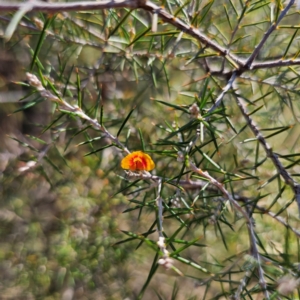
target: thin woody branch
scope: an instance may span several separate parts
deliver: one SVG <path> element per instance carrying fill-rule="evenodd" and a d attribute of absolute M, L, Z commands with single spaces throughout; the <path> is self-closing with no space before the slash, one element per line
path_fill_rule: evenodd
<path fill-rule="evenodd" d="M 235 79 L 236 79 L 237 74 L 235 73 L 237 72 L 233 72 L 233 73 L 227 84 L 223 89 L 223 90 L 217 98 L 214 105 L 209 109 L 208 113 L 210 113 L 214 111 L 221 103 L 226 93 L 231 89 Z"/>
<path fill-rule="evenodd" d="M 206 46 L 207 46 L 214 50 L 218 52 L 218 54 L 227 57 L 229 61 L 236 65 L 237 68 L 244 65 L 244 60 L 240 59 L 235 55 L 229 53 L 228 49 L 221 46 L 213 41 L 209 38 L 203 34 L 196 28 L 190 25 L 175 17 L 162 8 L 156 5 L 150 1 L 147 1 L 142 5 L 138 7 L 141 8 L 151 12 L 151 13 L 155 13 L 164 21 L 172 25 L 187 34 L 194 37 Z"/>
<path fill-rule="evenodd" d="M 265 33 L 259 44 L 257 45 L 252 53 L 247 60 L 245 64 L 245 66 L 248 70 L 249 67 L 251 70 L 251 66 L 253 62 L 257 56 L 267 40 L 271 34 L 277 27 L 280 22 L 284 17 L 287 13 L 293 4 L 294 4 L 295 0 L 290 0 L 290 1 L 283 11 L 282 10 L 275 24 L 274 22 Z"/>
<path fill-rule="evenodd" d="M 263 147 L 267 155 L 272 161 L 278 171 L 288 185 L 290 185 L 294 186 L 294 180 L 281 163 L 278 157 L 274 152 L 261 133 L 258 127 L 250 116 L 246 109 L 246 108 L 241 99 L 237 96 L 236 97 L 236 102 L 249 127 L 257 139 Z"/>
<path fill-rule="evenodd" d="M 259 283 L 264 293 L 266 299 L 269 299 L 269 293 L 267 289 L 267 285 L 266 281 L 264 277 L 264 271 L 262 267 L 261 258 L 258 249 L 256 235 L 255 237 L 254 223 L 252 217 L 248 215 L 247 211 L 242 208 L 239 204 L 226 189 L 223 185 L 214 178 L 206 171 L 204 171 L 196 167 L 190 160 L 189 164 L 192 171 L 208 179 L 210 183 L 220 190 L 223 195 L 225 199 L 228 199 L 235 209 L 242 214 L 246 221 L 247 226 L 248 230 L 251 250 L 250 249 L 251 255 L 257 262 L 257 267 L 259 278 Z"/>
<path fill-rule="evenodd" d="M 287 171 L 280 161 L 278 157 L 274 152 L 261 133 L 258 127 L 250 116 L 242 100 L 236 94 L 236 102 L 249 127 L 259 142 L 263 147 L 268 158 L 269 157 L 270 158 L 273 164 L 276 168 L 278 172 L 282 177 L 284 179 L 285 183 L 291 187 L 293 191 L 298 205 L 299 213 L 300 215 L 300 186 Z"/>
<path fill-rule="evenodd" d="M 257 62 L 252 64 L 251 68 L 252 70 L 259 69 L 281 67 L 297 65 L 300 65 L 300 60 L 298 59 L 294 59 L 282 60 L 281 59 L 277 60 L 264 62 Z"/>
<path fill-rule="evenodd" d="M 270 211 L 268 211 L 264 208 L 260 206 L 256 205 L 255 204 L 255 208 L 261 212 L 263 214 L 265 214 L 271 217 L 283 225 L 287 228 L 289 228 L 299 239 L 300 237 L 300 231 L 293 227 L 286 221 L 281 217 L 274 213 Z"/>
<path fill-rule="evenodd" d="M 261 62 L 253 63 L 260 50 L 268 38 L 293 4 L 294 4 L 294 0 L 291 1 L 281 13 L 276 23 L 273 24 L 265 34 L 259 45 L 254 50 L 246 62 L 230 52 L 227 48 L 221 46 L 203 34 L 197 29 L 190 25 L 175 17 L 164 9 L 149 1 L 143 0 L 117 0 L 113 1 L 109 0 L 102 0 L 100 1 L 72 2 L 68 3 L 47 3 L 38 1 L 34 2 L 18 3 L 0 2 L 0 12 L 8 12 L 17 11 L 25 8 L 29 11 L 35 11 L 53 13 L 73 11 L 84 11 L 99 10 L 115 8 L 128 8 L 135 9 L 140 8 L 159 16 L 164 21 L 179 29 L 183 32 L 195 38 L 208 47 L 218 52 L 218 54 L 225 57 L 233 64 L 240 74 L 249 69 L 257 69 L 277 67 L 297 65 L 300 65 L 300 60 L 293 59 L 285 60 L 279 60 L 267 62 Z"/>
<path fill-rule="evenodd" d="M 224 47 L 213 41 L 197 29 L 190 25 L 175 17 L 160 6 L 158 6 L 150 1 L 140 0 L 117 0 L 115 1 L 101 1 L 93 2 L 89 1 L 85 2 L 55 3 L 32 2 L 20 3 L 14 3 L 4 2 L 0 3 L 0 11 L 4 12 L 15 11 L 22 9 L 26 9 L 28 11 L 35 11 L 53 13 L 68 11 L 82 11 L 99 10 L 115 8 L 128 8 L 135 9 L 139 8 L 148 11 L 153 14 L 157 14 L 162 20 L 174 26 L 185 33 L 195 38 L 203 44 L 218 52 L 218 55 L 224 56 L 226 58 L 237 68 L 244 66 L 244 61 L 231 53 Z"/>
<path fill-rule="evenodd" d="M 271 86 L 271 87 L 280 89 L 286 91 L 294 93 L 298 91 L 297 90 L 292 84 L 291 86 L 280 84 L 274 81 L 275 82 L 271 82 L 267 81 L 269 79 L 263 80 L 258 79 L 260 78 L 249 77 L 251 76 L 245 76 L 243 75 L 238 78 L 241 81 L 247 81 L 259 83 L 265 85 Z"/>
<path fill-rule="evenodd" d="M 60 3 L 49 3 L 38 1 L 22 3 L 18 2 L 0 2 L 0 12 L 6 12 L 17 11 L 24 8 L 30 7 L 32 11 L 44 12 L 49 13 L 56 13 L 66 11 L 83 11 L 98 10 L 114 8 L 137 8 L 146 1 L 140 0 L 102 0 L 100 1 L 95 1 Z"/>
<path fill-rule="evenodd" d="M 27 79 L 30 85 L 36 89 L 40 94 L 43 97 L 57 104 L 59 110 L 74 114 L 80 118 L 85 120 L 97 130 L 102 131 L 106 138 L 110 139 L 113 143 L 119 146 L 125 153 L 129 154 L 130 152 L 125 145 L 122 144 L 118 139 L 105 129 L 105 127 L 98 123 L 96 119 L 91 118 L 82 111 L 80 107 L 74 106 L 71 105 L 62 99 L 54 95 L 49 91 L 45 89 L 39 79 L 34 75 L 30 73 L 27 73 Z"/>
<path fill-rule="evenodd" d="M 142 173 L 128 173 L 129 178 L 131 178 L 135 180 L 138 179 L 148 180 L 152 180 L 157 183 L 163 180 L 165 184 L 168 183 L 177 184 L 186 190 L 201 189 L 207 185 L 207 181 L 203 180 L 181 180 L 177 183 L 177 181 L 167 178 L 155 175 L 153 175 L 148 172 L 144 172 Z M 259 205 L 255 204 L 253 208 L 259 211 L 261 214 L 266 215 L 274 219 L 280 223 L 287 228 L 288 228 L 298 237 L 300 237 L 300 231 L 293 227 L 286 221 L 281 217 Z M 250 201 L 250 199 L 242 196 L 229 194 L 231 198 L 239 202 L 245 203 Z M 216 193 L 219 189 L 216 185 L 210 185 L 206 187 L 206 191 L 213 192 L 211 193 Z"/>

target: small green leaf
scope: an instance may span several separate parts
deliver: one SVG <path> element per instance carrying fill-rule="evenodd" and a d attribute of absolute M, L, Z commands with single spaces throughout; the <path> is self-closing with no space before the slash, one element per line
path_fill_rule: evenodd
<path fill-rule="evenodd" d="M 50 18 L 47 18 L 46 23 L 45 21 L 43 29 L 39 37 L 39 39 L 35 50 L 33 56 L 30 69 L 32 72 L 35 63 L 37 62 L 38 56 L 41 49 L 44 41 L 46 37 L 47 33 L 47 29 L 51 26 L 52 22 L 55 20 L 55 16 L 54 16 Z"/>
<path fill-rule="evenodd" d="M 135 106 L 129 113 L 125 119 L 124 120 L 122 124 L 121 125 L 121 126 L 118 131 L 117 136 L 118 138 L 120 134 L 125 125 L 129 119 L 131 115 L 135 109 Z"/>
<path fill-rule="evenodd" d="M 105 149 L 109 148 L 113 146 L 112 144 L 108 145 L 107 145 L 98 149 L 92 151 L 84 155 L 84 157 L 94 154 L 95 154 L 104 150 Z"/>

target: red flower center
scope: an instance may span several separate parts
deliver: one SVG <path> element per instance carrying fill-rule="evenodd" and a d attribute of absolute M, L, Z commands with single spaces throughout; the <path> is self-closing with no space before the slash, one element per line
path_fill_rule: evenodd
<path fill-rule="evenodd" d="M 139 170 L 145 170 L 146 168 L 146 162 L 143 158 L 139 157 L 135 157 L 134 159 L 133 157 L 133 162 L 134 168 L 132 169 Z"/>

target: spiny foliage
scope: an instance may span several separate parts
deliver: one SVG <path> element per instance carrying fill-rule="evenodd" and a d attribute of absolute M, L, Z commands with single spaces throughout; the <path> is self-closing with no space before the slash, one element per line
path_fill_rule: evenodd
<path fill-rule="evenodd" d="M 3 127 L 1 133 L 7 135 L 2 153 L 13 146 L 13 156 L 4 156 L 8 165 L 2 168 L 1 244 L 0 263 L 3 273 L 0 287 L 6 300 L 14 297 L 58 299 L 71 293 L 75 298 L 112 299 L 130 298 L 147 299 L 294 299 L 300 298 L 299 281 L 299 223 L 297 202 L 300 203 L 299 168 L 299 89 L 298 10 L 293 1 L 166 1 L 162 3 L 137 1 L 138 8 L 112 8 L 114 3 L 108 3 L 106 9 L 90 10 L 87 4 L 81 11 L 71 12 L 66 8 L 55 13 L 18 11 L 0 14 L 0 24 L 4 33 L 3 51 L 12 52 L 18 69 L 12 79 L 23 92 L 21 104 L 17 104 L 9 111 L 28 118 L 29 133 Z M 156 165 L 153 171 L 128 172 L 121 169 L 120 163 L 128 153 L 140 150 L 150 155 Z M 35 118 L 43 111 L 43 118 Z"/>

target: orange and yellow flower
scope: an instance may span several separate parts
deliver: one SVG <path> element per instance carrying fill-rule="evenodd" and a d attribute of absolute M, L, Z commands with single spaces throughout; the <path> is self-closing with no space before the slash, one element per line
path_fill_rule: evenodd
<path fill-rule="evenodd" d="M 122 159 L 121 163 L 121 167 L 124 169 L 134 171 L 150 171 L 154 169 L 155 165 L 153 161 L 149 155 L 141 151 L 136 151 L 129 154 L 124 158 Z"/>

